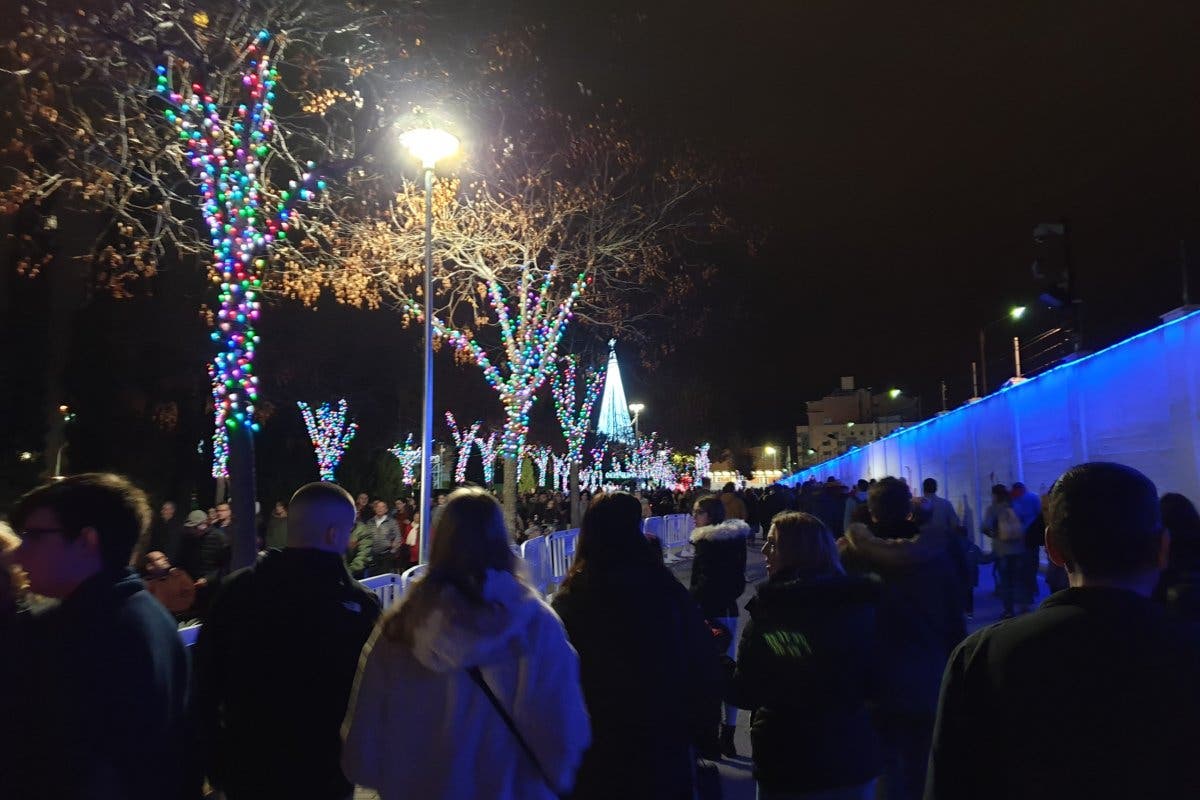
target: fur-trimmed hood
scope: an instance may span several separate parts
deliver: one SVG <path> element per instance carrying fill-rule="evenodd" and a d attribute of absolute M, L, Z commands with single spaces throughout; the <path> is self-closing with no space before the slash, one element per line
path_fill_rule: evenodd
<path fill-rule="evenodd" d="M 522 636 L 543 604 L 534 592 L 507 572 L 488 570 L 482 595 L 487 604 L 482 607 L 471 605 L 452 587 L 444 588 L 437 605 L 414 631 L 413 654 L 418 661 L 435 672 L 445 672 L 491 663 L 509 651 L 511 640 Z"/>
<path fill-rule="evenodd" d="M 701 526 L 694 529 L 689 538 L 691 542 L 729 540 L 739 538 L 748 538 L 750 531 L 750 526 L 742 519 L 727 519 L 716 525 Z"/>

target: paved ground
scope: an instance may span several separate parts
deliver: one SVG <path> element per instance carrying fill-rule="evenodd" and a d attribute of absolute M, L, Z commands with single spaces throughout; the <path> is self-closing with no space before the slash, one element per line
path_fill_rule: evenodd
<path fill-rule="evenodd" d="M 739 711 L 735 741 L 740 757 L 735 759 L 723 759 L 718 765 L 722 778 L 725 800 L 755 800 L 755 790 L 750 757 L 751 750 L 749 736 L 749 711 Z M 967 628 L 971 631 L 1000 620 L 1002 607 L 993 590 L 992 565 L 982 565 L 980 569 L 980 586 L 975 589 L 975 613 Z M 764 559 L 759 551 L 762 541 L 760 537 L 749 549 L 747 561 L 747 589 L 738 605 L 743 608 L 739 627 L 744 625 L 748 617 L 743 607 L 753 594 L 755 585 L 766 577 Z M 673 565 L 672 570 L 686 586 L 690 579 L 691 561 L 685 560 Z M 378 800 L 378 794 L 361 788 L 355 795 L 355 800 Z M 1034 605 L 1046 597 L 1045 585 L 1039 579 L 1039 595 Z"/>

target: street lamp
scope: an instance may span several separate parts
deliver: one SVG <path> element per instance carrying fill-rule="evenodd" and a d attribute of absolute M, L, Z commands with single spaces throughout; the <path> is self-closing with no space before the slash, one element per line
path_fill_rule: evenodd
<path fill-rule="evenodd" d="M 640 414 L 645 408 L 644 404 L 638 403 L 629 404 L 629 409 L 634 415 L 633 423 L 635 430 L 635 440 L 639 438 L 639 420 Z"/>
<path fill-rule="evenodd" d="M 987 384 L 988 380 L 987 373 L 986 350 L 986 328 L 1005 321 L 1015 322 L 1021 320 L 1027 311 L 1027 306 L 1013 306 L 1009 311 L 1007 315 L 987 323 L 980 328 L 979 333 L 980 363 L 980 378 L 979 397 L 987 394 Z"/>
<path fill-rule="evenodd" d="M 890 399 L 895 400 L 901 396 L 902 392 L 899 388 L 893 388 L 888 391 L 888 395 Z"/>
<path fill-rule="evenodd" d="M 421 162 L 424 174 L 425 214 L 424 325 L 424 385 L 420 484 L 420 498 L 419 563 L 428 563 L 432 525 L 431 515 L 433 408 L 432 289 L 432 194 L 434 170 L 437 162 L 456 153 L 459 147 L 459 139 L 448 132 L 428 127 L 420 127 L 403 132 L 400 137 L 401 144 Z"/>
<path fill-rule="evenodd" d="M 764 449 L 764 454 L 772 457 L 773 469 L 777 470 L 777 451 L 775 447 L 771 446 L 766 446 Z"/>

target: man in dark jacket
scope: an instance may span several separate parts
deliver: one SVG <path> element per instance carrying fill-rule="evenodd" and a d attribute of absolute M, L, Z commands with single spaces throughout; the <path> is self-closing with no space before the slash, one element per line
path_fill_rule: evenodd
<path fill-rule="evenodd" d="M 1172 620 L 1149 598 L 1167 558 L 1169 542 L 1163 531 L 1156 488 L 1143 474 L 1121 464 L 1092 463 L 1070 468 L 1051 489 L 1046 508 L 1046 545 L 1049 558 L 1067 570 L 1071 587 L 1052 595 L 1033 613 L 984 628 L 958 646 L 945 673 L 925 795 L 927 800 L 1015 798 L 1200 798 L 1194 731 L 1200 720 L 1200 646 L 1193 633 Z"/>
<path fill-rule="evenodd" d="M 128 566 L 133 550 L 149 526 L 150 510 L 144 493 L 119 475 L 84 473 L 41 486 L 21 498 L 11 516 L 22 542 L 14 557 L 28 574 L 32 592 L 62 601 L 29 621 L 27 646 L 22 648 L 24 674 L 17 685 L 0 688 L 5 691 L 19 690 L 23 695 L 14 712 L 23 717 L 25 733 L 17 750 L 0 753 L 0 795 L 25 800 L 44 798 L 87 798 L 91 800 L 153 800 L 180 797 L 185 787 L 187 660 L 173 620 Z"/>
<path fill-rule="evenodd" d="M 205 769 L 210 781 L 230 798 L 336 800 L 351 797 L 353 788 L 340 769 L 340 730 L 359 656 L 380 612 L 379 600 L 351 578 L 342 559 L 355 521 L 354 502 L 342 488 L 332 483 L 311 483 L 298 490 L 289 504 L 288 548 L 270 551 L 256 565 L 229 576 L 215 599 L 196 646 L 197 691 L 195 700 Z"/>
<path fill-rule="evenodd" d="M 150 542 L 147 551 L 161 551 L 172 564 L 176 563 L 180 556 L 184 533 L 184 521 L 178 516 L 176 504 L 171 501 L 165 501 L 161 506 L 159 519 L 155 523 L 151 529 Z"/>
<path fill-rule="evenodd" d="M 871 487 L 868 498 L 871 526 L 853 525 L 846 533 L 843 557 L 848 565 L 878 574 L 882 580 L 875 653 L 877 693 L 877 722 L 885 753 L 884 781 L 888 798 L 916 798 L 921 796 L 941 677 L 948 655 L 966 634 L 961 583 L 950 556 L 948 534 L 941 530 L 922 534 L 911 519 L 912 499 L 908 486 L 896 478 L 884 478 Z"/>

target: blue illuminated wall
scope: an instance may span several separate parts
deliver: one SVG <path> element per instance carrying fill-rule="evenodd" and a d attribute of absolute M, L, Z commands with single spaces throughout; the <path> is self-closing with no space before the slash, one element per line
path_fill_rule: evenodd
<path fill-rule="evenodd" d="M 1157 327 L 1084 358 L 1059 367 L 963 407 L 898 432 L 869 445 L 788 477 L 784 482 L 794 486 L 812 477 L 820 482 L 833 475 L 847 484 L 860 478 L 903 477 L 917 492 L 924 477 L 937 478 L 941 495 L 952 500 L 973 532 L 993 484 L 1021 481 L 1041 495 L 1068 466 L 1090 460 L 1118 461 L 1144 471 L 1163 493 L 1176 490 L 1200 502 L 1200 375 L 1200 311 Z"/>

